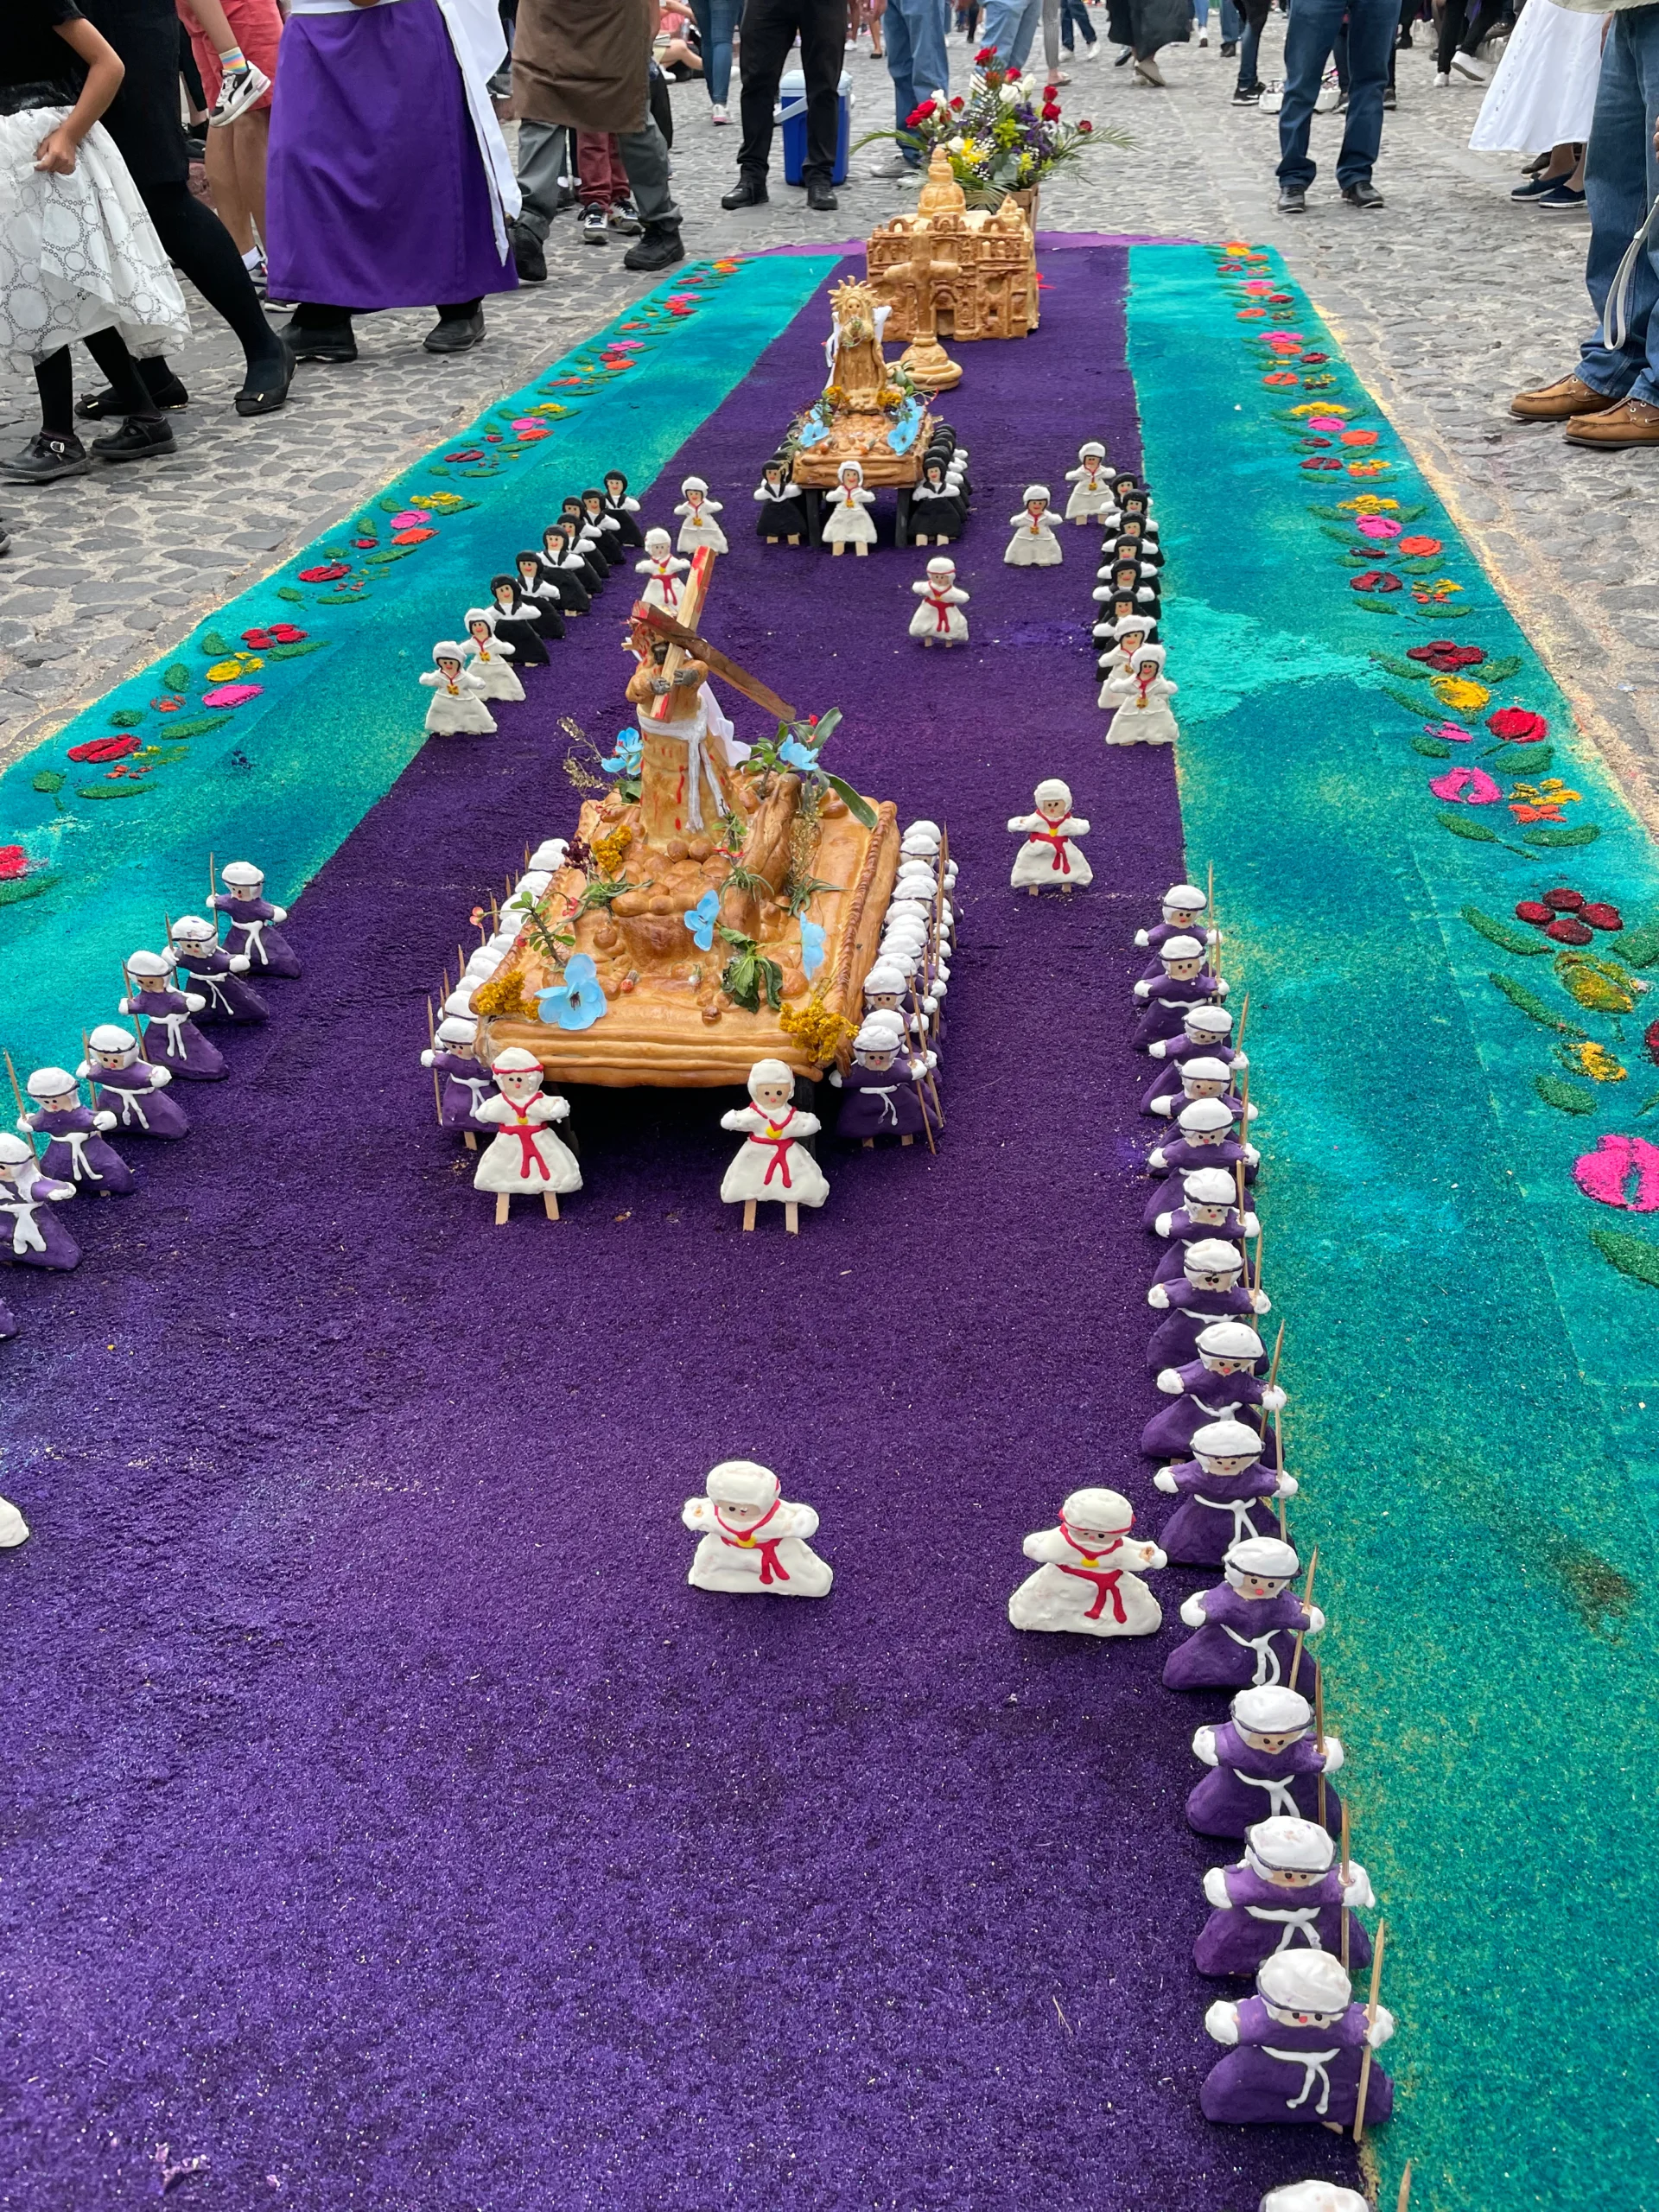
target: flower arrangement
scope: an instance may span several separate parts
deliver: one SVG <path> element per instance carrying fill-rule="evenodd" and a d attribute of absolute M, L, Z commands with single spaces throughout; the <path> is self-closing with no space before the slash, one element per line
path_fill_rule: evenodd
<path fill-rule="evenodd" d="M 925 99 L 911 112 L 903 129 L 869 134 L 866 140 L 886 137 L 918 152 L 925 165 L 936 148 L 943 146 L 970 206 L 997 206 L 1008 192 L 1030 190 L 1061 168 L 1081 159 L 1092 145 L 1105 143 L 1124 150 L 1135 143 L 1128 133 L 1082 120 L 1074 124 L 1064 121 L 1056 88 L 1039 89 L 1036 78 L 1000 67 L 996 48 L 987 47 L 975 55 L 975 73 L 966 93 L 943 99 Z"/>

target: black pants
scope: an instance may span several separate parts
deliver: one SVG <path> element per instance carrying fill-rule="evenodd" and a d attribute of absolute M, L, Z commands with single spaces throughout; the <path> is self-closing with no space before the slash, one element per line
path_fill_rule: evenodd
<path fill-rule="evenodd" d="M 807 151 L 803 170 L 804 181 L 828 184 L 833 176 L 838 137 L 838 89 L 847 41 L 849 18 L 847 0 L 747 0 L 741 25 L 742 137 L 739 153 L 739 168 L 744 175 L 763 180 L 767 171 L 780 80 L 793 39 L 799 31 L 807 102 Z"/>
<path fill-rule="evenodd" d="M 1446 0 L 1439 35 L 1436 65 L 1438 73 L 1449 74 L 1453 53 L 1459 50 L 1471 54 L 1496 25 L 1496 12 L 1485 5 L 1478 7 L 1473 25 L 1467 22 L 1469 11 L 1467 0 Z"/>

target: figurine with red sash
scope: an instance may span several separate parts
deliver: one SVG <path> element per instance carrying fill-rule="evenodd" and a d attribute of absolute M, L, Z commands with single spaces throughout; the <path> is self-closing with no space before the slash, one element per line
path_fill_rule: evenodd
<path fill-rule="evenodd" d="M 682 1522 L 701 1537 L 687 1580 L 695 1587 L 724 1593 L 821 1598 L 830 1593 L 833 1570 L 811 1550 L 807 1540 L 818 1532 L 818 1515 L 811 1507 L 782 1501 L 779 1478 L 769 1469 L 749 1460 L 730 1460 L 718 1464 L 707 1476 L 704 1495 L 689 1499 L 683 1509 Z"/>

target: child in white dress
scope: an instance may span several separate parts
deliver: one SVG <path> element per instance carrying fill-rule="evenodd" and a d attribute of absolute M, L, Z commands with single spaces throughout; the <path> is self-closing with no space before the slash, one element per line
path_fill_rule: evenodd
<path fill-rule="evenodd" d="M 1164 677 L 1165 647 L 1155 645 L 1141 645 L 1128 659 L 1128 664 L 1108 677 L 1102 689 L 1101 703 L 1116 708 L 1105 741 L 1113 745 L 1172 743 L 1179 734 L 1167 701 L 1179 688 Z"/>
<path fill-rule="evenodd" d="M 1066 500 L 1065 517 L 1080 526 L 1092 521 L 1100 522 L 1116 510 L 1105 446 L 1098 442 L 1087 442 L 1078 450 L 1078 467 L 1066 472 L 1065 480 L 1074 487 Z"/>
<path fill-rule="evenodd" d="M 1048 487 L 1039 483 L 1027 486 L 1021 512 L 1009 518 L 1014 534 L 1004 555 L 1007 565 L 1028 566 L 1049 566 L 1062 563 L 1063 551 L 1054 529 Z"/>
<path fill-rule="evenodd" d="M 420 674 L 418 683 L 434 691 L 423 724 L 428 734 L 493 734 L 498 728 L 486 704 L 486 688 L 483 679 L 465 670 L 466 650 L 454 641 L 440 641 L 433 649 L 434 670 Z"/>
<path fill-rule="evenodd" d="M 490 1069 L 498 1095 L 484 1099 L 474 1109 L 475 1120 L 498 1125 L 500 1130 L 482 1154 L 474 1179 L 475 1189 L 497 1194 L 495 1223 L 505 1224 L 513 1195 L 543 1196 L 548 1218 L 559 1219 L 557 1195 L 582 1188 L 582 1176 L 575 1157 L 547 1125 L 569 1117 L 568 1102 L 560 1096 L 543 1094 L 543 1071 L 536 1056 L 522 1047 L 508 1047 L 495 1058 Z"/>
<path fill-rule="evenodd" d="M 693 474 L 682 481 L 683 500 L 673 512 L 683 519 L 677 540 L 677 551 L 689 555 L 706 547 L 717 553 L 726 553 L 730 548 L 716 518 L 723 511 L 722 503 L 709 499 L 707 481 Z"/>
<path fill-rule="evenodd" d="M 1035 812 L 1009 819 L 1008 830 L 1023 834 L 1010 874 L 1011 888 L 1027 889 L 1033 897 L 1042 887 L 1058 887 L 1065 893 L 1091 882 L 1093 871 L 1074 840 L 1089 832 L 1089 822 L 1071 814 L 1071 792 L 1063 780 L 1051 778 L 1038 785 L 1033 794 Z"/>
<path fill-rule="evenodd" d="M 473 607 L 466 614 L 467 671 L 485 684 L 485 697 L 491 700 L 521 701 L 525 697 L 524 688 L 511 664 L 516 650 L 512 644 L 495 635 L 495 610 Z"/>
<path fill-rule="evenodd" d="M 870 509 L 875 495 L 864 488 L 862 465 L 852 461 L 841 466 L 837 487 L 830 496 L 830 514 L 823 529 L 823 542 L 830 545 L 834 555 L 840 556 L 848 543 L 853 544 L 858 556 L 863 558 L 877 537 Z"/>
<path fill-rule="evenodd" d="M 636 571 L 648 579 L 641 596 L 645 604 L 661 607 L 671 614 L 677 614 L 683 586 L 681 580 L 690 567 L 689 562 L 675 556 L 668 531 L 656 526 L 645 534 L 645 559 L 635 564 Z"/>
<path fill-rule="evenodd" d="M 1161 1627 L 1161 1608 L 1138 1573 L 1163 1567 L 1167 1559 L 1157 1544 L 1128 1540 L 1135 1516 L 1126 1498 L 1112 1490 L 1090 1487 L 1074 1491 L 1065 1501 L 1057 1527 L 1033 1533 L 1025 1539 L 1021 1549 L 1038 1567 L 1012 1594 L 1007 1609 L 1010 1624 L 1020 1630 L 1083 1633 L 1100 1637 L 1150 1635 Z"/>
<path fill-rule="evenodd" d="M 695 1587 L 726 1593 L 817 1598 L 830 1593 L 833 1570 L 812 1552 L 807 1541 L 819 1529 L 818 1516 L 811 1507 L 782 1501 L 778 1476 L 758 1463 L 734 1459 L 715 1465 L 706 1478 L 705 1495 L 687 1500 L 682 1513 L 683 1524 L 702 1535 L 687 1580 Z"/>
<path fill-rule="evenodd" d="M 719 1193 L 723 1203 L 743 1205 L 743 1230 L 754 1228 L 756 1203 L 767 1200 L 784 1204 L 785 1229 L 791 1234 L 798 1233 L 798 1206 L 821 1207 L 829 1195 L 829 1185 L 818 1163 L 798 1140 L 817 1134 L 822 1126 L 817 1116 L 794 1109 L 794 1074 L 782 1060 L 767 1058 L 753 1065 L 747 1084 L 752 1105 L 721 1116 L 721 1128 L 744 1133 L 746 1141 L 727 1170 Z"/>
<path fill-rule="evenodd" d="M 954 563 L 949 557 L 937 556 L 928 561 L 926 578 L 913 582 L 911 588 L 922 600 L 909 625 L 909 633 L 930 646 L 937 640 L 946 646 L 969 641 L 968 622 L 960 609 L 969 602 L 969 594 L 957 586 Z"/>

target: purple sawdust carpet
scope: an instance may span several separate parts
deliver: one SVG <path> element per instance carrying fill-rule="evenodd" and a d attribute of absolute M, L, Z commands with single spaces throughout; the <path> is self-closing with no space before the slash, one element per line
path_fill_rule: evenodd
<path fill-rule="evenodd" d="M 1135 1440 L 1149 1408 L 1140 1062 L 1127 1048 L 1131 933 L 1183 865 L 1172 760 L 1103 748 L 1087 625 L 1096 533 L 1068 530 L 1059 572 L 1005 569 L 1006 521 L 1033 475 L 1058 489 L 1084 436 L 1138 453 L 1122 328 L 1122 251 L 1054 259 L 1039 343 L 975 347 L 945 410 L 969 448 L 977 510 L 958 551 L 974 647 L 927 655 L 904 635 L 926 555 L 883 547 L 868 562 L 757 545 L 747 493 L 789 414 L 822 383 L 822 309 L 792 326 L 643 504 L 664 521 L 686 468 L 709 478 L 733 537 L 705 618 L 710 635 L 806 710 L 845 709 L 830 766 L 949 827 L 962 867 L 942 1153 L 824 1154 L 833 1196 L 796 1243 L 719 1206 L 721 1095 L 575 1094 L 586 1185 L 556 1227 L 524 1211 L 500 1231 L 429 1109 L 423 1004 L 469 909 L 537 837 L 573 826 L 561 715 L 606 743 L 620 726 L 622 577 L 486 742 L 431 742 L 300 901 L 291 932 L 307 964 L 264 1033 L 231 1036 L 232 1082 L 191 1096 L 193 1139 L 146 1154 L 143 1198 L 103 1203 L 75 1277 L 22 1286 L 5 1484 L 36 1532 L 6 1563 L 10 1783 L 1 1944 L 13 2087 L 0 2204 L 103 2212 L 157 2188 L 156 2146 L 209 2161 L 176 2201 L 346 2212 L 771 2207 L 1244 2212 L 1274 2180 L 1351 2169 L 1322 2132 L 1213 2130 L 1198 2114 L 1209 1986 L 1191 1967 L 1207 1847 L 1184 1829 L 1191 1730 L 1221 1705 L 1163 1691 L 1157 1671 L 1179 1629 L 1118 1648 L 1014 1634 L 1003 1614 L 1025 1535 L 1081 1481 L 1111 1482 L 1162 1520 Z M 757 1456 L 819 1511 L 836 1589 L 823 1605 L 723 1600 L 689 1591 L 679 1505 L 728 1454 Z M 1070 907 L 1010 895 L 1006 819 L 1058 772 L 1090 820 L 1096 887 Z M 1156 1577 L 1169 1618 L 1194 1575 Z"/>

